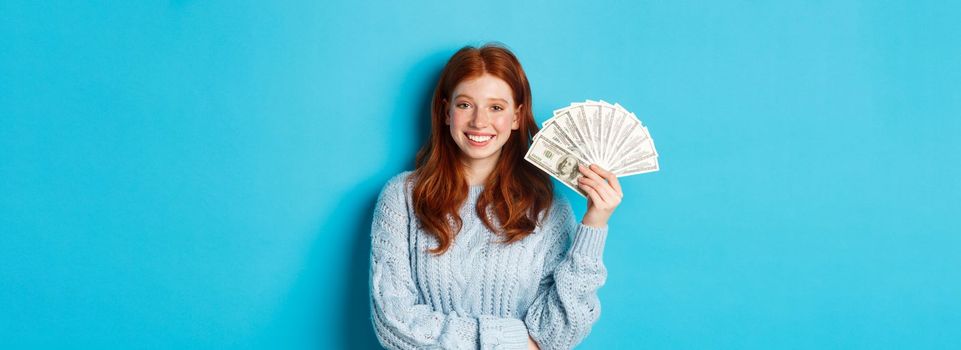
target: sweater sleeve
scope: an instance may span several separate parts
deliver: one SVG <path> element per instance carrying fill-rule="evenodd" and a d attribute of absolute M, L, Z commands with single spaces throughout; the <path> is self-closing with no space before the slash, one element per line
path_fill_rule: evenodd
<path fill-rule="evenodd" d="M 557 237 L 549 248 L 544 270 L 537 294 L 525 317 L 525 322 L 532 337 L 542 350 L 555 349 L 570 349 L 579 344 L 589 333 L 594 323 L 599 319 L 601 308 L 597 292 L 606 280 L 607 272 L 602 260 L 602 255 L 609 227 L 596 228 L 576 222 L 568 203 L 561 205 L 553 222 Z M 569 236 L 574 231 L 573 243 Z"/>
<path fill-rule="evenodd" d="M 371 232 L 370 301 L 373 326 L 377 337 L 382 346 L 389 349 L 409 349 L 432 348 L 457 349 L 526 349 L 528 336 L 527 328 L 522 320 L 484 315 L 476 317 L 452 312 L 448 314 L 433 310 L 430 305 L 418 303 L 418 291 L 412 274 L 408 236 L 409 221 L 403 175 L 390 180 L 380 194 L 374 212 Z"/>

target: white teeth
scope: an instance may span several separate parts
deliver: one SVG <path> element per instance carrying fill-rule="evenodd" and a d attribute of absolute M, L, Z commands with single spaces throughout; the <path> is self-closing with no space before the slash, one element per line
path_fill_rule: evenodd
<path fill-rule="evenodd" d="M 493 137 L 491 136 L 478 136 L 467 134 L 466 134 L 468 138 L 476 142 L 485 142 L 491 139 Z"/>

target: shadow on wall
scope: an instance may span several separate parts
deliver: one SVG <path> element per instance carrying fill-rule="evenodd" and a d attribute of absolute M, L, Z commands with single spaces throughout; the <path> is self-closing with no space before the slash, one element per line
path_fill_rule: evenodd
<path fill-rule="evenodd" d="M 394 166 L 389 166 L 356 186 L 347 193 L 347 197 L 356 199 L 354 203 L 362 207 L 338 207 L 328 219 L 328 223 L 339 220 L 351 220 L 345 224 L 351 239 L 350 253 L 345 255 L 348 260 L 340 266 L 349 266 L 350 270 L 345 274 L 346 278 L 341 284 L 346 289 L 340 317 L 339 343 L 340 348 L 361 349 L 378 349 L 380 346 L 373 329 L 369 299 L 370 233 L 373 210 L 380 191 L 387 180 L 402 171 L 413 169 L 415 155 L 422 142 L 426 142 L 429 136 L 430 124 L 430 103 L 436 82 L 446 61 L 453 53 L 452 51 L 440 51 L 428 56 L 412 68 L 399 88 L 401 92 L 396 103 L 396 107 L 388 130 L 414 136 L 415 143 L 407 147 L 390 147 L 387 159 L 404 165 L 399 169 Z"/>

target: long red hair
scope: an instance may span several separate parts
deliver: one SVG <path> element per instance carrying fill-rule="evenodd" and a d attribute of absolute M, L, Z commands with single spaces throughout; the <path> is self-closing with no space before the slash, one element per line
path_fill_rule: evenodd
<path fill-rule="evenodd" d="M 446 252 L 463 223 L 457 211 L 466 199 L 469 187 L 466 178 L 466 171 L 460 160 L 461 152 L 452 138 L 445 122 L 447 104 L 455 87 L 461 82 L 487 73 L 501 79 L 510 86 L 516 106 L 520 106 L 518 118 L 519 128 L 511 131 L 508 141 L 503 145 L 496 165 L 486 182 L 475 207 L 475 211 L 486 227 L 504 238 L 502 242 L 508 244 L 522 239 L 534 231 L 542 214 L 551 207 L 553 199 L 553 184 L 548 176 L 523 159 L 530 146 L 532 138 L 539 130 L 532 113 L 531 89 L 525 73 L 515 55 L 503 46 L 488 44 L 479 48 L 465 46 L 454 54 L 444 67 L 433 94 L 431 105 L 431 130 L 428 142 L 424 144 L 416 156 L 412 196 L 415 214 L 425 230 L 437 238 L 439 246 L 428 251 L 438 255 Z M 488 207 L 502 226 L 496 228 L 489 214 Z"/>

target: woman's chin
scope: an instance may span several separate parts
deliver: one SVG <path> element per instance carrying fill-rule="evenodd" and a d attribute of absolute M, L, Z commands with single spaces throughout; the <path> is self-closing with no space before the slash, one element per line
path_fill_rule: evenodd
<path fill-rule="evenodd" d="M 492 159 L 496 159 L 498 151 L 494 151 L 478 152 L 478 150 L 474 150 L 466 151 L 462 150 L 461 154 L 465 161 L 482 161 Z"/>

